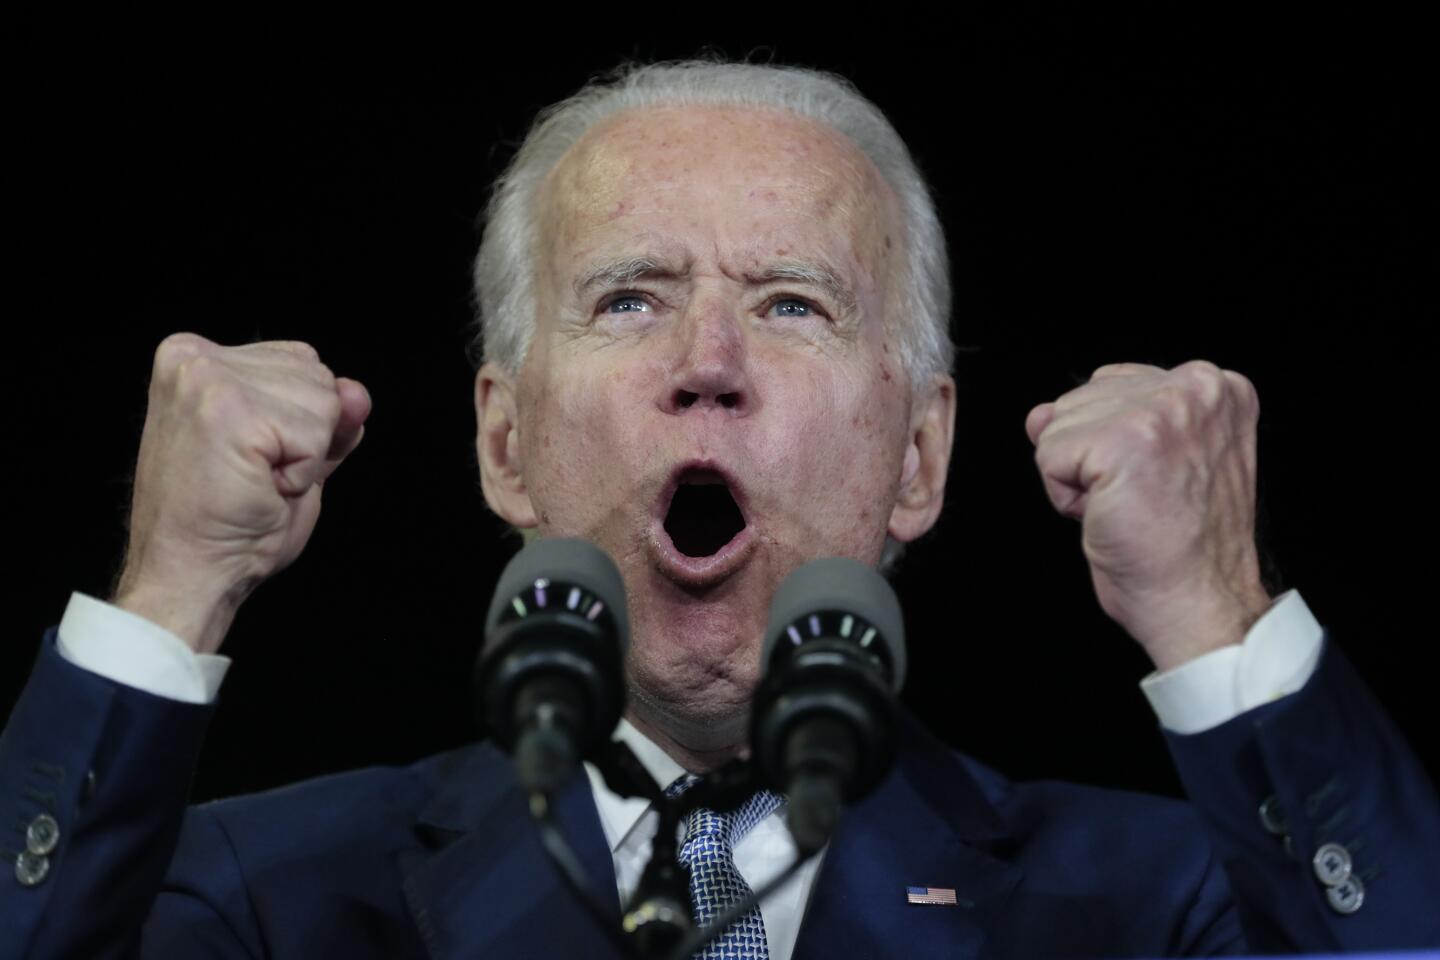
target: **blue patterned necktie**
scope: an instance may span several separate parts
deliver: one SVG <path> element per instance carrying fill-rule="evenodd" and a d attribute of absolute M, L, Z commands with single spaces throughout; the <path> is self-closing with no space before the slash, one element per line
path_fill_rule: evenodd
<path fill-rule="evenodd" d="M 697 924 L 704 927 L 737 901 L 750 895 L 752 891 L 734 864 L 733 847 L 754 827 L 779 807 L 782 798 L 772 792 L 761 790 L 736 809 L 723 815 L 706 808 L 694 809 L 687 815 L 678 860 L 690 869 L 690 894 Z M 698 960 L 768 960 L 769 952 L 761 911 L 756 907 L 744 914 L 693 956 Z M 677 781 L 665 792 L 675 797 L 696 781 L 688 776 Z"/>

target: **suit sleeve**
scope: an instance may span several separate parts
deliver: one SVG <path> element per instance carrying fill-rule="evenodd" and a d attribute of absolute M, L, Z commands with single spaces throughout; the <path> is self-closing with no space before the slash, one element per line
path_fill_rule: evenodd
<path fill-rule="evenodd" d="M 56 647 L 57 627 L 45 633 L 36 666 L 0 737 L 0 854 L 5 858 L 0 888 L 0 958 L 123 957 L 138 956 L 140 931 L 152 909 L 189 920 L 196 937 L 216 939 L 212 949 L 168 955 L 247 956 L 217 907 L 180 889 L 161 894 L 166 872 L 176 848 L 198 754 L 215 705 L 184 703 L 146 693 L 88 672 L 62 658 Z M 223 846 L 216 843 L 215 871 L 224 874 Z"/>
<path fill-rule="evenodd" d="M 1440 883 L 1440 799 L 1418 759 L 1327 634 L 1315 672 L 1300 691 L 1206 731 L 1188 735 L 1165 733 L 1185 789 L 1211 831 L 1251 951 L 1339 952 L 1440 946 L 1440 914 L 1433 905 Z"/>

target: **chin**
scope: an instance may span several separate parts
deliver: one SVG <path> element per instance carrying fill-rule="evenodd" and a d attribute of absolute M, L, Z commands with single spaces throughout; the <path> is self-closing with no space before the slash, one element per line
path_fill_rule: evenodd
<path fill-rule="evenodd" d="M 627 678 L 635 707 L 702 749 L 730 745 L 746 736 L 750 703 L 759 678 L 759 650 L 764 624 L 740 623 L 720 610 L 689 610 L 685 616 L 665 621 L 658 631 L 638 623 L 632 639 Z"/>
<path fill-rule="evenodd" d="M 651 726 L 664 732 L 692 753 L 732 752 L 748 742 L 752 686 L 730 687 L 725 684 L 712 684 L 700 691 L 673 686 L 673 677 L 651 675 L 640 669 L 631 667 L 628 678 L 631 711 Z"/>

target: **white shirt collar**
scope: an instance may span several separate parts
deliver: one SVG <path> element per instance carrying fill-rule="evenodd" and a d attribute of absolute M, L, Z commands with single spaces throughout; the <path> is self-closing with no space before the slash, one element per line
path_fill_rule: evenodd
<path fill-rule="evenodd" d="M 593 764 L 586 762 L 585 768 L 591 782 L 599 816 L 612 854 L 619 848 L 650 807 L 649 801 L 643 798 L 624 798 L 610 790 Z M 616 730 L 615 737 L 627 744 L 640 762 L 663 789 L 685 773 L 685 769 L 628 721 L 622 718 Z"/>

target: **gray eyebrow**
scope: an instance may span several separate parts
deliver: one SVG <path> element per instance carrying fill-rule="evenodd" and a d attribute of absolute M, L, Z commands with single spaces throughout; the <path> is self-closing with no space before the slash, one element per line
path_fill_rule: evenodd
<path fill-rule="evenodd" d="M 781 260 L 762 265 L 758 270 L 745 272 L 743 278 L 747 284 L 758 286 L 789 280 L 815 286 L 824 290 L 845 309 L 852 309 L 857 303 L 856 295 L 840 274 L 824 263 L 804 260 Z M 594 288 L 628 284 L 642 277 L 684 278 L 689 272 L 688 267 L 678 267 L 673 262 L 652 256 L 644 255 L 602 262 L 587 270 L 575 280 L 574 289 L 579 298 Z"/>
<path fill-rule="evenodd" d="M 790 260 L 766 264 L 760 271 L 745 274 L 746 282 L 755 285 L 762 285 L 778 281 L 790 280 L 813 285 L 825 290 L 845 309 L 853 308 L 857 301 L 855 294 L 841 276 L 827 265 L 819 262 Z"/>
<path fill-rule="evenodd" d="M 643 276 L 682 276 L 685 271 L 675 269 L 673 265 L 650 256 L 639 256 L 604 262 L 588 270 L 575 281 L 574 288 L 577 296 L 583 296 L 589 289 L 630 283 Z"/>

